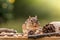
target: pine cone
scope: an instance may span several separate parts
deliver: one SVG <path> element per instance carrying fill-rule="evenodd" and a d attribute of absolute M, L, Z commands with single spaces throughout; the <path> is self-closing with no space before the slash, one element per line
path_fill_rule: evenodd
<path fill-rule="evenodd" d="M 46 24 L 43 28 L 43 33 L 50 33 L 55 32 L 55 28 L 53 24 Z"/>

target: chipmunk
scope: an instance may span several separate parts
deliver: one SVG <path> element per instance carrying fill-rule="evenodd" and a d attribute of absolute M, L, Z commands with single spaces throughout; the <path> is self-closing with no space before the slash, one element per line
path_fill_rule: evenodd
<path fill-rule="evenodd" d="M 33 17 L 29 16 L 29 17 L 22 26 L 22 30 L 25 35 L 26 33 L 32 35 L 32 34 L 36 34 L 40 32 L 42 30 L 37 30 L 40 28 L 40 24 L 37 18 L 37 16 Z"/>

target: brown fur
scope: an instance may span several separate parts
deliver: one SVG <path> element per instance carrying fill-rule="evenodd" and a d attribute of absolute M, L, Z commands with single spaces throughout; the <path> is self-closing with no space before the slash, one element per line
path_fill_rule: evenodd
<path fill-rule="evenodd" d="M 35 34 L 35 32 L 39 29 L 40 25 L 40 23 L 38 21 L 37 16 L 33 17 L 30 17 L 29 15 L 29 17 L 22 26 L 22 30 L 24 34 L 26 34 L 24 33 L 31 34 L 29 33 Z"/>

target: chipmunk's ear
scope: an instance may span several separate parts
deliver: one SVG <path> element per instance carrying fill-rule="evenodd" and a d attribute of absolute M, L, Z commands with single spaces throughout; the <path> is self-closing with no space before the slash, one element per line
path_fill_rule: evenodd
<path fill-rule="evenodd" d="M 37 18 L 37 16 L 34 17 Z"/>
<path fill-rule="evenodd" d="M 31 18 L 31 16 L 28 17 Z"/>

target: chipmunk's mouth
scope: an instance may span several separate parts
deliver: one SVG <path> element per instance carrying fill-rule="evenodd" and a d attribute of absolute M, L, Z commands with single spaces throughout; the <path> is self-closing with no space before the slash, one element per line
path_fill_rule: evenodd
<path fill-rule="evenodd" d="M 38 26 L 33 26 L 36 27 Z"/>
<path fill-rule="evenodd" d="M 32 25 L 35 27 L 37 27 L 37 24 L 35 23 Z"/>

